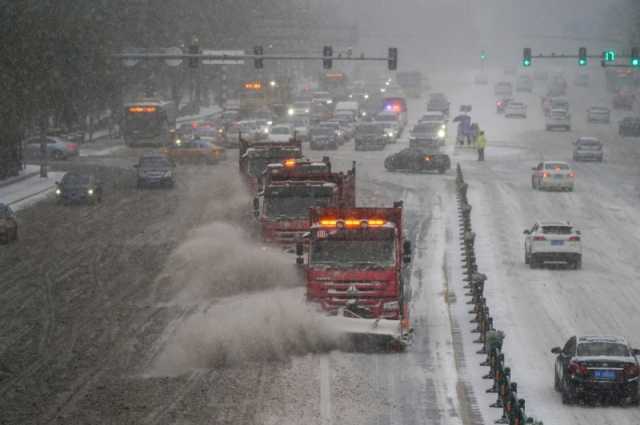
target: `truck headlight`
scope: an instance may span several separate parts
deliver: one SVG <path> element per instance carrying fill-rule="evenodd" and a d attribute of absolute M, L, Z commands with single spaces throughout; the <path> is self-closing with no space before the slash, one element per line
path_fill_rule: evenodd
<path fill-rule="evenodd" d="M 438 137 L 442 139 L 443 138 L 444 138 L 446 134 L 444 130 L 442 129 L 440 129 L 437 134 Z"/>
<path fill-rule="evenodd" d="M 293 116 L 295 112 L 293 108 L 289 108 L 287 112 L 289 116 Z"/>
<path fill-rule="evenodd" d="M 92 189 L 88 189 L 87 192 L 89 196 L 92 196 L 94 194 L 94 190 Z"/>
<path fill-rule="evenodd" d="M 62 193 L 60 189 L 58 189 L 60 188 L 56 189 L 55 193 L 57 194 L 55 195 L 61 195 L 61 193 Z"/>

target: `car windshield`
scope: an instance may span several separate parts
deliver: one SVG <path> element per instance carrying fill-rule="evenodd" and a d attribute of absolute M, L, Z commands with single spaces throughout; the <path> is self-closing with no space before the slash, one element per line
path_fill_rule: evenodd
<path fill-rule="evenodd" d="M 357 127 L 356 133 L 362 135 L 376 135 L 383 134 L 384 130 L 385 129 L 381 126 L 375 125 L 363 125 L 365 126 L 361 126 Z"/>
<path fill-rule="evenodd" d="M 566 111 L 552 111 L 551 116 L 554 118 L 566 118 L 567 116 L 567 115 Z"/>
<path fill-rule="evenodd" d="M 394 114 L 380 114 L 376 116 L 375 120 L 381 122 L 397 122 L 398 117 Z"/>
<path fill-rule="evenodd" d="M 140 159 L 139 164 L 139 168 L 166 168 L 170 166 L 170 163 L 167 158 L 159 156 L 157 157 L 144 157 Z"/>
<path fill-rule="evenodd" d="M 578 142 L 578 148 L 581 149 L 594 150 L 598 150 L 602 148 L 602 144 L 598 141 L 584 140 Z"/>
<path fill-rule="evenodd" d="M 596 341 L 592 342 L 586 342 L 578 344 L 577 355 L 585 357 L 594 356 L 603 356 L 626 357 L 630 356 L 629 348 L 624 344 L 605 341 Z"/>
<path fill-rule="evenodd" d="M 335 266 L 346 265 L 377 266 L 388 267 L 394 265 L 395 249 L 394 240 L 328 240 L 315 240 L 312 244 L 312 250 L 310 254 L 310 260 L 311 264 L 320 265 L 331 265 Z"/>
<path fill-rule="evenodd" d="M 315 127 L 310 131 L 311 136 L 333 136 L 335 132 L 332 128 L 328 127 Z"/>
<path fill-rule="evenodd" d="M 566 170 L 570 169 L 569 165 L 565 163 L 545 163 L 544 168 L 547 170 Z"/>
<path fill-rule="evenodd" d="M 63 178 L 61 183 L 64 186 L 72 187 L 77 186 L 85 186 L 89 184 L 90 180 L 90 176 L 85 175 L 73 174 L 66 174 Z"/>
<path fill-rule="evenodd" d="M 432 123 L 423 123 L 419 125 L 416 125 L 412 131 L 412 133 L 416 134 L 421 133 L 432 133 L 437 131 L 441 128 L 441 124 L 434 122 Z"/>
<path fill-rule="evenodd" d="M 271 134 L 278 135 L 287 135 L 291 134 L 290 128 L 288 127 L 273 127 L 271 130 Z"/>
<path fill-rule="evenodd" d="M 542 228 L 542 233 L 547 234 L 568 235 L 572 233 L 572 227 L 568 226 L 556 225 L 543 225 Z"/>

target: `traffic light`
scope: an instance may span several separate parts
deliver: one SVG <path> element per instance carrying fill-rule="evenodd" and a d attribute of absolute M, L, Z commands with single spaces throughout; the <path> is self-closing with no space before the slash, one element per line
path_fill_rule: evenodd
<path fill-rule="evenodd" d="M 603 60 L 606 62 L 612 63 L 616 61 L 616 54 L 615 50 L 608 50 L 603 52 Z"/>
<path fill-rule="evenodd" d="M 578 64 L 581 66 L 586 66 L 587 64 L 587 52 L 586 47 L 580 47 L 579 49 L 578 60 Z"/>
<path fill-rule="evenodd" d="M 522 64 L 525 68 L 531 66 L 532 62 L 532 55 L 531 48 L 524 48 L 523 51 L 523 59 Z"/>
<path fill-rule="evenodd" d="M 636 67 L 640 67 L 640 49 L 637 47 L 633 47 L 631 50 L 631 66 Z"/>
<path fill-rule="evenodd" d="M 330 46 L 324 46 L 323 49 L 323 58 L 324 56 L 323 63 L 323 68 L 326 69 L 331 69 L 332 67 L 332 60 L 331 58 L 333 54 L 332 47 Z"/>
<path fill-rule="evenodd" d="M 397 70 L 398 52 L 397 48 L 393 47 L 392 47 L 388 49 L 388 70 L 392 71 Z"/>
<path fill-rule="evenodd" d="M 257 69 L 262 69 L 263 67 L 263 61 L 262 57 L 258 57 L 254 58 L 254 67 Z M 254 56 L 262 56 L 263 54 L 263 46 L 259 45 L 261 46 L 254 46 Z"/>
<path fill-rule="evenodd" d="M 194 55 L 200 54 L 199 40 L 198 39 L 194 37 L 191 44 L 189 46 L 188 50 L 189 54 Z M 192 68 L 197 68 L 199 65 L 200 59 L 197 57 L 190 57 L 188 60 L 189 67 Z"/>
<path fill-rule="evenodd" d="M 481 51 L 480 59 L 483 61 L 486 60 L 487 56 L 485 51 L 483 51 L 485 50 Z"/>

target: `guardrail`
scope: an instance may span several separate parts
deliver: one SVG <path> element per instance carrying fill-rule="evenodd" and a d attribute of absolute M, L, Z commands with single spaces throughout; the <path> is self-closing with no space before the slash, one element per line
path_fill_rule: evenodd
<path fill-rule="evenodd" d="M 469 291 L 464 295 L 471 298 L 466 304 L 474 306 L 469 312 L 474 318 L 469 322 L 477 326 L 470 332 L 478 334 L 478 338 L 472 342 L 481 345 L 481 349 L 476 353 L 487 356 L 479 365 L 489 367 L 489 372 L 482 378 L 493 381 L 492 385 L 486 392 L 496 394 L 496 400 L 490 407 L 502 410 L 501 417 L 496 420 L 496 424 L 522 425 L 527 424 L 543 425 L 542 421 L 527 416 L 525 411 L 526 403 L 525 399 L 518 398 L 518 384 L 511 380 L 511 368 L 506 365 L 502 349 L 505 333 L 494 328 L 494 322 L 484 296 L 484 290 L 487 276 L 479 272 L 474 248 L 476 235 L 472 230 L 471 216 L 472 206 L 468 203 L 467 193 L 469 187 L 465 180 L 459 163 L 456 172 L 456 183 L 460 230 L 459 235 L 461 239 L 465 288 Z"/>

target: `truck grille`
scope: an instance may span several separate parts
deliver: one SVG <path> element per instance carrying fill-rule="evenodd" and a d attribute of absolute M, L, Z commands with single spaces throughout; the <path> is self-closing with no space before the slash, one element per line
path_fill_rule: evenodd
<path fill-rule="evenodd" d="M 354 297 L 363 296 L 374 294 L 385 289 L 386 287 L 386 282 L 374 282 L 352 281 L 341 281 L 339 282 L 330 282 L 324 283 L 329 295 L 347 297 Z"/>
<path fill-rule="evenodd" d="M 287 244 L 290 243 L 295 243 L 302 240 L 303 236 L 307 231 L 293 230 L 289 231 L 285 230 L 280 230 L 275 232 L 275 242 Z"/>

